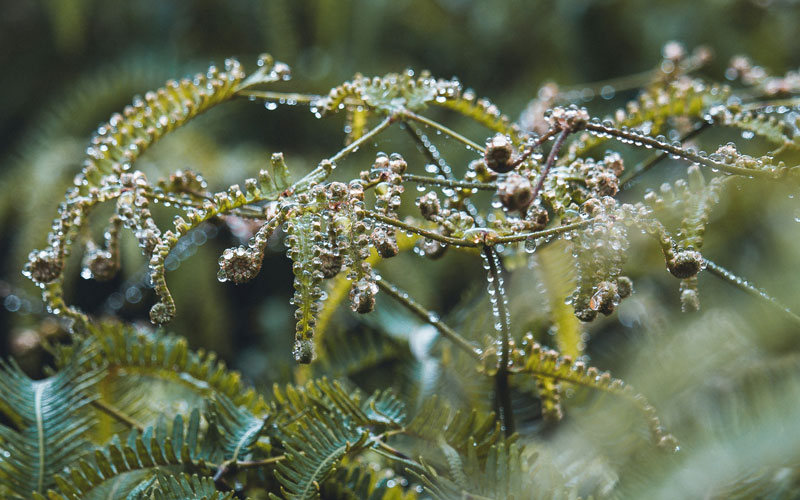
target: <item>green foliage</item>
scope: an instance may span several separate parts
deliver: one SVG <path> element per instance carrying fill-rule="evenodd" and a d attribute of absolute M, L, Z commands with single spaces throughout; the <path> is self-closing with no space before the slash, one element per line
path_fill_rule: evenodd
<path fill-rule="evenodd" d="M 283 92 L 290 68 L 264 54 L 250 75 L 237 60 L 147 93 L 99 127 L 42 249 L 32 251 L 23 273 L 40 288 L 49 311 L 67 322 L 70 339 L 49 345 L 57 369 L 51 377 L 33 382 L 13 362 L 0 365 L 0 476 L 5 496 L 54 500 L 88 498 L 287 498 L 417 498 L 423 491 L 435 498 L 555 498 L 633 496 L 660 489 L 659 478 L 641 480 L 634 472 L 662 469 L 679 478 L 682 453 L 696 460 L 704 445 L 681 444 L 666 428 L 690 418 L 669 412 L 677 396 L 650 386 L 642 393 L 587 361 L 588 330 L 618 311 L 644 277 L 626 275 L 638 233 L 655 241 L 646 254 L 678 280 L 683 310 L 699 309 L 699 278 L 706 270 L 774 307 L 775 299 L 705 258 L 713 209 L 730 196 L 734 182 L 745 191 L 777 181 L 796 189 L 800 167 L 786 166 L 797 147 L 795 129 L 770 102 L 776 85 L 793 96 L 792 79 L 753 78 L 753 67 L 736 66 L 749 77 L 746 93 L 692 75 L 708 58 L 703 51 L 688 56 L 680 45 L 667 45 L 660 68 L 641 81 L 642 91 L 623 109 L 602 119 L 575 105 L 557 105 L 564 97 L 551 87 L 532 102 L 519 125 L 459 83 L 409 71 L 371 78 L 359 75 L 323 96 Z M 266 397 L 210 353 L 189 348 L 187 339 L 137 325 L 98 319 L 67 302 L 70 254 L 82 247 L 82 278 L 97 281 L 114 280 L 125 259 L 125 235 L 138 243 L 156 299 L 149 312 L 151 322 L 161 327 L 180 314 L 166 280 L 181 249 L 199 230 L 221 222 L 245 226 L 239 245 L 221 251 L 217 280 L 238 286 L 277 274 L 262 267 L 282 237 L 292 269 L 294 321 L 292 356 L 301 365 Z M 244 182 L 213 191 L 202 175 L 183 169 L 153 183 L 139 166 L 142 154 L 208 109 L 241 97 L 267 103 L 306 104 L 317 118 L 345 111 L 346 132 L 343 149 L 313 162 L 316 166 L 302 175 L 303 160 L 279 153 Z M 403 275 L 417 266 L 407 259 L 476 261 L 480 253 L 490 303 L 444 318 L 421 304 L 438 300 L 439 278 L 411 273 L 423 286 Z M 733 129 L 777 148 L 754 155 L 755 145 L 720 144 L 710 155 L 688 143 L 710 129 Z M 630 187 L 667 159 L 691 164 L 674 182 L 640 193 Z M 363 158 L 361 152 L 402 126 L 411 139 L 411 147 Z M 542 301 L 535 304 L 514 276 L 539 267 Z M 437 121 L 442 108 L 482 129 L 483 141 L 469 139 L 476 127 L 457 131 Z M 351 313 L 372 315 L 374 330 L 362 331 L 352 315 L 338 324 L 337 305 L 348 299 Z M 708 494 L 745 491 L 760 480 L 742 474 L 744 484 L 715 482 Z M 390 282 L 395 278 L 421 292 L 419 301 Z M 797 316 L 781 305 L 782 318 L 796 325 Z M 676 384 L 681 362 L 666 363 Z M 425 193 L 408 205 L 411 184 Z M 598 154 L 598 147 L 618 143 L 624 148 Z M 346 168 L 355 158 L 362 167 L 351 177 Z M 102 242 L 93 238 L 98 221 L 103 228 Z M 381 387 L 367 397 L 359 386 Z M 396 371 L 380 362 L 398 360 Z M 691 437 L 691 423 L 679 428 Z M 166 230 L 165 213 L 174 217 Z"/>

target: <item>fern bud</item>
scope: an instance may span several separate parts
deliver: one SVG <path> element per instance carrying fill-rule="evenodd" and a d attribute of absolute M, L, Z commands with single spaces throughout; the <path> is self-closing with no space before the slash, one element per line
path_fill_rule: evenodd
<path fill-rule="evenodd" d="M 99 281 L 104 281 L 112 279 L 118 270 L 118 262 L 109 251 L 97 248 L 93 248 L 85 254 L 83 263 L 84 267 L 82 274 L 83 278 L 92 278 Z"/>
<path fill-rule="evenodd" d="M 603 281 L 598 284 L 596 292 L 590 299 L 588 304 L 590 309 L 603 313 L 605 315 L 610 315 L 615 309 L 618 306 L 620 299 L 617 289 L 617 285 L 608 281 Z"/>
<path fill-rule="evenodd" d="M 349 296 L 351 304 L 351 309 L 355 312 L 362 314 L 368 313 L 374 310 L 376 300 L 375 297 L 378 291 L 378 287 L 372 280 L 364 278 L 352 284 Z"/>
<path fill-rule="evenodd" d="M 151 307 L 149 314 L 151 322 L 158 325 L 162 325 L 170 322 L 174 317 L 175 312 L 174 307 L 162 302 L 158 302 Z"/>
<path fill-rule="evenodd" d="M 399 249 L 394 230 L 381 226 L 376 226 L 371 235 L 370 238 L 376 250 L 381 257 L 386 258 L 390 258 L 395 256 L 399 253 Z"/>
<path fill-rule="evenodd" d="M 428 220 L 433 220 L 441 211 L 441 205 L 437 195 L 433 190 L 420 197 L 417 203 L 419 207 L 422 217 Z"/>
<path fill-rule="evenodd" d="M 573 132 L 579 131 L 585 127 L 589 120 L 590 116 L 586 108 L 578 108 L 575 104 L 568 107 L 556 107 L 545 114 L 545 118 L 551 127 L 561 130 L 567 130 Z"/>
<path fill-rule="evenodd" d="M 674 258 L 667 262 L 669 272 L 675 276 L 675 277 L 683 279 L 692 277 L 698 274 L 703 267 L 703 257 L 699 252 L 692 250 L 685 250 L 675 254 Z"/>
<path fill-rule="evenodd" d="M 295 341 L 292 353 L 296 362 L 304 364 L 310 363 L 315 357 L 315 352 L 313 340 L 304 339 L 300 339 Z"/>
<path fill-rule="evenodd" d="M 344 260 L 341 254 L 326 249 L 322 251 L 319 257 L 320 261 L 319 268 L 324 279 L 329 279 L 335 277 L 341 270 L 343 266 Z"/>
<path fill-rule="evenodd" d="M 505 180 L 498 183 L 498 188 L 497 192 L 499 199 L 503 206 L 509 211 L 523 211 L 529 206 L 533 200 L 533 188 L 529 179 L 521 175 L 512 172 L 506 176 Z"/>
<path fill-rule="evenodd" d="M 484 163 L 492 170 L 499 173 L 506 173 L 510 171 L 514 168 L 512 157 L 514 152 L 512 143 L 509 137 L 502 134 L 497 134 L 486 143 L 486 147 L 484 153 Z"/>
<path fill-rule="evenodd" d="M 531 230 L 536 231 L 543 230 L 547 225 L 549 221 L 549 215 L 546 209 L 541 206 L 533 206 L 528 209 L 525 219 L 529 224 Z"/>
<path fill-rule="evenodd" d="M 44 284 L 49 283 L 55 280 L 60 276 L 62 269 L 62 263 L 51 248 L 46 250 L 35 250 L 31 252 L 28 257 L 28 261 L 25 265 L 23 271 L 24 275 L 39 284 Z"/>
<path fill-rule="evenodd" d="M 219 271 L 217 277 L 220 282 L 231 281 L 236 284 L 244 283 L 254 278 L 259 272 L 261 265 L 261 260 L 255 258 L 249 250 L 243 247 L 239 247 L 234 249 L 230 248 L 225 250 L 219 260 Z"/>
<path fill-rule="evenodd" d="M 617 285 L 617 292 L 621 300 L 630 296 L 633 292 L 633 282 L 629 277 L 625 276 L 621 276 L 617 278 L 616 287 Z"/>

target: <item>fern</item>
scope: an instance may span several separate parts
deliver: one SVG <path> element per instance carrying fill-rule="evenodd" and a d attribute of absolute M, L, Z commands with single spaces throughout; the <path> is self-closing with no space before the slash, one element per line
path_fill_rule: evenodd
<path fill-rule="evenodd" d="M 176 415 L 169 427 L 164 418 L 154 427 L 149 427 L 140 434 L 136 431 L 131 432 L 124 443 L 117 436 L 106 446 L 97 450 L 88 459 L 79 461 L 66 472 L 55 477 L 56 490 L 48 491 L 47 496 L 50 500 L 75 500 L 85 498 L 109 481 L 118 481 L 120 477 L 135 473 L 135 477 L 139 484 L 150 481 L 148 475 L 156 474 L 162 467 L 172 466 L 189 471 L 208 471 L 206 460 L 213 450 L 208 445 L 200 442 L 200 413 L 195 409 L 186 423 L 181 415 Z M 137 486 L 128 480 L 122 486 L 130 491 L 122 491 L 119 484 L 114 486 L 119 495 L 130 493 Z"/>
<path fill-rule="evenodd" d="M 312 499 L 318 496 L 321 482 L 328 476 L 342 458 L 369 445 L 369 433 L 353 425 L 347 420 L 335 414 L 312 413 L 310 418 L 306 417 L 299 421 L 299 431 L 295 436 L 284 438 L 283 445 L 287 451 L 287 461 L 276 464 L 276 476 L 281 483 L 284 496 L 291 499 Z M 277 498 L 272 493 L 270 498 Z"/>
<path fill-rule="evenodd" d="M 92 425 L 90 404 L 96 397 L 93 389 L 103 374 L 102 367 L 86 371 L 80 369 L 89 355 L 88 351 L 81 349 L 75 359 L 58 373 L 49 378 L 37 381 L 31 380 L 13 363 L 0 362 L 0 411 L 12 423 L 11 427 L 0 424 L 0 444 L 8 454 L 0 463 L 0 476 L 8 490 L 6 494 L 16 498 L 29 498 L 32 493 L 42 493 L 53 484 L 53 476 L 88 453 L 91 448 L 85 436 Z"/>

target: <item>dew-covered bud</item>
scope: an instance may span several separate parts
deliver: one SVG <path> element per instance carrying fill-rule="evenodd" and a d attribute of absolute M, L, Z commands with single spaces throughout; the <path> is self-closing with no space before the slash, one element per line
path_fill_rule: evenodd
<path fill-rule="evenodd" d="M 424 238 L 417 242 L 417 247 L 422 255 L 432 260 L 440 259 L 445 253 L 448 247 L 438 241 L 426 238 Z"/>
<path fill-rule="evenodd" d="M 617 292 L 621 300 L 622 299 L 626 298 L 632 294 L 633 290 L 633 285 L 632 281 L 629 277 L 625 276 L 620 276 L 617 280 Z"/>
<path fill-rule="evenodd" d="M 596 291 L 589 301 L 589 308 L 604 314 L 605 315 L 610 315 L 615 309 L 618 306 L 620 299 L 616 285 L 608 281 L 603 281 L 598 284 Z"/>
<path fill-rule="evenodd" d="M 378 291 L 377 285 L 373 282 L 366 279 L 362 279 L 352 284 L 349 296 L 351 304 L 351 309 L 355 312 L 362 314 L 368 313 L 374 310 L 375 304 L 375 296 Z"/>
<path fill-rule="evenodd" d="M 99 281 L 106 281 L 112 279 L 115 275 L 118 269 L 118 262 L 114 257 L 110 251 L 99 249 L 94 249 L 86 254 L 84 260 L 84 268 L 89 272 L 91 277 Z"/>
<path fill-rule="evenodd" d="M 608 151 L 605 155 L 603 162 L 606 168 L 613 172 L 617 177 L 621 176 L 624 170 L 624 162 L 622 157 L 618 152 Z"/>
<path fill-rule="evenodd" d="M 161 325 L 165 324 L 169 322 L 173 319 L 174 315 L 174 308 L 169 306 L 165 303 L 159 302 L 152 306 L 149 313 L 150 318 L 151 322 L 157 325 Z"/>
<path fill-rule="evenodd" d="M 324 279 L 329 279 L 335 277 L 342 269 L 344 260 L 342 255 L 328 250 L 323 250 L 319 257 L 320 261 L 319 269 L 321 272 Z"/>
<path fill-rule="evenodd" d="M 506 136 L 501 134 L 497 134 L 487 142 L 484 155 L 484 160 L 489 169 L 499 173 L 505 173 L 511 171 L 514 167 L 512 159 L 514 151 L 511 140 Z"/>
<path fill-rule="evenodd" d="M 437 194 L 433 191 L 427 193 L 419 199 L 419 206 L 421 214 L 425 219 L 431 220 L 435 216 L 439 214 L 441 210 L 440 202 Z"/>
<path fill-rule="evenodd" d="M 304 340 L 296 340 L 293 349 L 293 356 L 297 363 L 308 364 L 314 359 L 315 355 L 314 344 L 312 340 L 302 339 Z"/>
<path fill-rule="evenodd" d="M 541 206 L 534 206 L 527 211 L 526 219 L 531 225 L 530 229 L 534 231 L 539 231 L 544 229 L 547 225 L 549 221 L 549 215 L 546 209 Z"/>
<path fill-rule="evenodd" d="M 390 157 L 389 166 L 388 164 L 389 170 L 396 174 L 402 175 L 406 171 L 407 167 L 407 163 L 401 155 L 397 153 L 393 153 Z"/>
<path fill-rule="evenodd" d="M 371 235 L 370 238 L 376 250 L 381 257 L 386 258 L 390 258 L 396 256 L 399 252 L 399 250 L 395 235 L 393 230 L 388 231 L 382 226 L 376 226 Z"/>
<path fill-rule="evenodd" d="M 556 107 L 549 111 L 545 116 L 550 126 L 559 130 L 567 130 L 574 132 L 583 129 L 591 118 L 588 112 L 585 108 L 579 108 L 573 104 L 568 107 Z"/>
<path fill-rule="evenodd" d="M 530 204 L 533 200 L 533 188 L 528 178 L 512 172 L 508 175 L 504 181 L 499 183 L 497 193 L 500 201 L 505 208 L 510 211 L 524 211 Z"/>
<path fill-rule="evenodd" d="M 256 276 L 260 269 L 261 265 L 260 259 L 255 259 L 249 250 L 243 247 L 239 247 L 234 249 L 229 248 L 225 250 L 219 260 L 219 268 L 218 279 L 223 282 L 227 281 L 231 281 L 236 284 L 244 283 Z"/>
<path fill-rule="evenodd" d="M 587 185 L 594 190 L 601 196 L 613 196 L 617 194 L 619 187 L 619 178 L 610 171 L 599 172 L 598 174 L 587 179 Z"/>
<path fill-rule="evenodd" d="M 598 215 L 602 212 L 603 208 L 603 203 L 597 198 L 591 198 L 586 200 L 581 207 L 582 211 L 589 216 L 594 217 Z"/>
<path fill-rule="evenodd" d="M 699 252 L 692 250 L 685 250 L 677 253 L 674 258 L 667 263 L 670 273 L 674 275 L 675 277 L 683 279 L 692 277 L 698 274 L 701 269 L 702 269 L 704 261 L 702 256 Z"/>
<path fill-rule="evenodd" d="M 52 250 L 43 250 L 39 251 L 35 250 L 28 255 L 28 262 L 24 265 L 23 274 L 37 283 L 48 283 L 56 279 L 60 276 L 62 269 L 61 263 Z"/>

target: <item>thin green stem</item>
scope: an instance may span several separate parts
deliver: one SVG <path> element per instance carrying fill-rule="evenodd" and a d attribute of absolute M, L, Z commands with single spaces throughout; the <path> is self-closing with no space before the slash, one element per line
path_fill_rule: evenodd
<path fill-rule="evenodd" d="M 751 295 L 759 298 L 767 302 L 782 312 L 786 314 L 796 322 L 800 324 L 800 316 L 793 312 L 787 307 L 782 304 L 777 300 L 758 288 L 748 281 L 737 276 L 728 270 L 712 261 L 705 259 L 706 271 L 741 290 Z"/>
<path fill-rule="evenodd" d="M 549 238 L 564 233 L 584 227 L 592 223 L 596 220 L 592 218 L 550 229 L 528 233 L 523 233 L 498 237 L 491 239 L 491 244 L 503 244 L 524 241 L 533 238 Z"/>
<path fill-rule="evenodd" d="M 417 114 L 408 110 L 402 111 L 401 118 L 408 119 L 415 121 L 432 128 L 451 137 L 477 152 L 477 153 L 482 154 L 484 147 L 467 138 L 447 127 L 435 121 L 423 116 Z"/>
<path fill-rule="evenodd" d="M 282 103 L 286 103 L 293 102 L 297 104 L 310 104 L 322 98 L 322 96 L 312 94 L 290 93 L 256 90 L 242 90 L 237 92 L 237 96 L 248 98 L 262 99 L 268 101 L 276 101 Z"/>
<path fill-rule="evenodd" d="M 479 246 L 478 242 L 446 236 L 435 232 L 423 229 L 396 219 L 385 216 L 377 212 L 370 210 L 366 210 L 367 216 L 379 221 L 406 231 L 414 233 L 439 242 L 456 246 L 469 247 L 475 248 Z"/>
<path fill-rule="evenodd" d="M 395 115 L 388 116 L 372 129 L 367 132 L 357 140 L 351 143 L 332 156 L 327 159 L 335 169 L 335 163 L 343 159 L 358 150 L 362 145 L 371 140 L 377 135 L 387 129 L 390 125 L 396 121 Z M 321 164 L 295 183 L 289 189 L 290 192 L 295 192 L 304 188 L 313 182 L 320 182 L 326 178 L 330 173 L 331 169 L 323 165 L 326 162 L 321 162 Z"/>
<path fill-rule="evenodd" d="M 654 154 L 646 161 L 638 165 L 627 174 L 620 182 L 621 190 L 626 189 L 633 180 L 640 175 L 648 171 L 660 162 L 668 157 L 667 153 L 662 151 Z M 711 126 L 708 122 L 703 122 L 691 131 L 683 135 L 679 140 L 683 142 L 695 137 Z"/>
<path fill-rule="evenodd" d="M 501 271 L 499 267 L 499 260 L 495 251 L 491 246 L 484 246 L 482 250 L 489 275 L 489 290 L 492 303 L 493 314 L 495 322 L 499 324 L 500 342 L 500 365 L 495 376 L 496 396 L 496 404 L 500 423 L 507 437 L 514 433 L 514 422 L 508 377 L 510 350 L 509 346 L 511 337 L 509 319 L 509 315 Z"/>
<path fill-rule="evenodd" d="M 662 142 L 646 135 L 605 126 L 601 124 L 589 122 L 586 126 L 586 130 L 601 135 L 609 136 L 621 141 L 642 144 L 665 152 L 670 155 L 731 174 L 752 177 L 770 178 L 775 179 L 780 177 L 780 171 L 774 170 L 742 168 L 718 162 L 688 151 L 681 147 Z"/>
<path fill-rule="evenodd" d="M 555 163 L 558 154 L 571 130 L 569 129 L 565 129 L 560 131 L 552 148 L 549 153 L 545 164 L 542 169 L 532 195 L 532 200 L 537 200 L 538 196 L 542 189 L 547 176 Z"/>
<path fill-rule="evenodd" d="M 420 184 L 429 184 L 458 189 L 474 189 L 494 191 L 498 188 L 496 183 L 488 183 L 464 181 L 453 180 L 410 174 L 403 174 L 403 180 L 413 182 Z"/>
<path fill-rule="evenodd" d="M 481 355 L 477 348 L 450 327 L 441 321 L 437 315 L 425 308 L 409 297 L 409 295 L 384 279 L 379 279 L 376 284 L 386 293 L 394 298 L 425 322 L 435 327 L 442 335 L 475 359 L 479 360 Z"/>
<path fill-rule="evenodd" d="M 131 428 L 135 429 L 139 432 L 144 432 L 145 427 L 134 419 L 115 407 L 99 400 L 93 400 L 91 403 L 95 408 L 107 414 Z"/>

